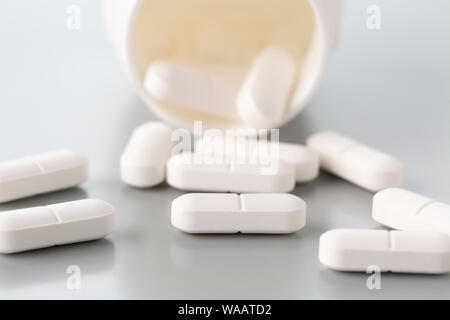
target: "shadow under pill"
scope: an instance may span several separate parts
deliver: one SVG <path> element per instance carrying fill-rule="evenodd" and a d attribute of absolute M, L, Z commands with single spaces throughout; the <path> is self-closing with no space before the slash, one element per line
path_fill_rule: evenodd
<path fill-rule="evenodd" d="M 381 273 L 379 282 L 381 289 L 369 289 L 368 283 L 372 274 L 360 272 L 340 272 L 322 267 L 326 269 L 319 271 L 319 276 L 317 288 L 317 298 L 320 299 L 423 299 L 435 299 L 450 298 L 450 290 L 448 286 L 450 275 L 407 274 L 397 273 Z M 431 290 L 423 290 L 424 286 Z"/>
<path fill-rule="evenodd" d="M 214 297 L 226 297 L 228 292 L 233 292 L 232 296 L 239 299 L 251 298 L 275 298 L 282 292 L 285 297 L 294 297 L 296 291 L 308 286 L 314 280 L 307 271 L 314 268 L 317 263 L 316 259 L 311 259 L 312 255 L 317 256 L 317 250 L 310 243 L 315 240 L 308 237 L 301 232 L 287 235 L 267 235 L 245 234 L 221 235 L 191 235 L 180 232 L 173 232 L 170 241 L 170 262 L 172 267 L 171 274 L 178 278 L 190 279 L 179 285 L 181 290 L 188 292 L 191 283 L 199 284 L 199 290 L 211 290 L 210 285 L 214 282 Z M 295 288 L 287 293 L 286 288 Z"/>
<path fill-rule="evenodd" d="M 170 241 L 170 257 L 171 263 L 175 266 L 185 267 L 208 266 L 211 268 L 223 266 L 225 262 L 236 261 L 240 261 L 240 268 L 244 265 L 253 266 L 261 266 L 270 264 L 270 260 L 274 260 L 278 261 L 283 260 L 287 261 L 292 259 L 294 253 L 304 249 L 305 244 L 300 233 L 285 235 L 234 234 L 215 234 L 193 235 L 184 233 L 176 230 L 172 235 Z"/>
<path fill-rule="evenodd" d="M 79 266 L 82 275 L 90 275 L 103 273 L 113 268 L 115 260 L 115 252 L 114 243 L 107 239 L 100 239 L 102 240 L 91 241 L 47 248 L 20 253 L 5 255 L 0 255 L 0 284 L 2 288 L 20 288 L 38 285 L 53 282 L 66 281 L 68 276 L 67 269 L 70 266 Z"/>
<path fill-rule="evenodd" d="M 16 210 L 21 209 L 48 205 L 80 200 L 87 199 L 89 194 L 83 189 L 79 187 L 72 188 L 63 190 L 39 195 L 10 202 L 5 203 L 0 205 L 0 211 Z"/>

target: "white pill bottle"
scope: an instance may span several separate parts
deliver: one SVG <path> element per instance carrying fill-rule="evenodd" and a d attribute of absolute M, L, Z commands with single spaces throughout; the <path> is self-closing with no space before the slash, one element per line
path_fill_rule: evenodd
<path fill-rule="evenodd" d="M 114 49 L 145 103 L 155 115 L 173 126 L 193 129 L 195 121 L 201 120 L 205 128 L 246 128 L 246 124 L 238 119 L 234 120 L 224 119 L 211 114 L 194 111 L 159 101 L 150 95 L 143 87 L 147 70 L 152 62 L 160 59 L 178 61 L 194 65 L 214 65 L 214 70 L 244 70 L 250 68 L 253 58 L 267 46 L 277 46 L 288 52 L 296 60 L 298 75 L 283 117 L 272 126 L 277 129 L 296 116 L 306 105 L 318 86 L 330 54 L 335 47 L 338 40 L 341 11 L 341 0 L 148 0 L 103 0 L 103 10 L 106 28 Z"/>

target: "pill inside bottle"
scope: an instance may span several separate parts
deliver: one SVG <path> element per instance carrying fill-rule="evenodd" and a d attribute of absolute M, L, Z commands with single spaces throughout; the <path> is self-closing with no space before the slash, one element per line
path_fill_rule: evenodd
<path fill-rule="evenodd" d="M 289 81 L 288 95 L 283 96 L 281 113 L 287 115 L 298 112 L 294 108 L 296 96 L 302 95 L 302 90 L 309 90 L 302 86 L 302 68 L 317 44 L 316 22 L 313 10 L 308 0 L 267 0 L 263 2 L 255 0 L 144 0 L 136 14 L 132 46 L 135 68 L 142 82 L 144 95 L 158 105 L 159 109 L 177 118 L 181 118 L 187 121 L 202 120 L 211 125 L 234 127 L 246 127 L 246 122 L 237 116 L 235 101 L 243 84 L 257 57 L 267 48 L 277 48 L 291 58 L 295 69 L 295 81 Z M 183 72 L 183 77 L 176 77 L 176 70 L 165 70 L 157 75 L 148 75 L 154 62 L 161 66 L 163 61 L 168 68 L 171 64 Z M 192 70 L 194 80 L 184 86 L 182 82 L 189 70 Z M 168 87 L 159 81 L 170 81 L 172 86 L 180 86 L 180 95 L 175 87 Z M 197 80 L 198 86 L 209 92 L 200 97 L 201 89 L 195 90 Z M 186 97 L 186 86 L 192 87 L 192 96 Z M 220 82 L 224 84 L 225 91 L 216 88 Z M 146 77 L 151 77 L 152 82 L 146 81 Z M 164 74 L 172 75 L 164 80 Z M 205 84 L 211 78 L 211 85 Z M 230 96 L 224 98 L 224 91 Z M 199 97 L 198 106 L 194 100 Z M 172 81 L 174 76 L 178 81 Z M 279 123 L 273 123 L 274 128 Z"/>

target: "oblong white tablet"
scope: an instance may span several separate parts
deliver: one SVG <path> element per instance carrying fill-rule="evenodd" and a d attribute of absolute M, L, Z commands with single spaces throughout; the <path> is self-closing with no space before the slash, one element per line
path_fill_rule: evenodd
<path fill-rule="evenodd" d="M 422 231 L 397 231 L 336 229 L 323 234 L 320 239 L 319 258 L 320 262 L 330 268 L 341 271 L 353 271 L 366 272 L 373 266 L 378 267 L 381 272 L 418 273 L 440 274 L 450 272 L 450 237 L 439 233 Z"/>
<path fill-rule="evenodd" d="M 283 234 L 296 232 L 305 226 L 307 206 L 305 202 L 300 198 L 290 194 L 186 194 L 174 200 L 172 204 L 172 225 L 176 228 L 188 233 L 254 233 Z"/>
<path fill-rule="evenodd" d="M 374 196 L 372 214 L 374 220 L 384 225 L 394 229 L 405 230 L 425 230 L 441 232 L 450 236 L 450 205 L 438 202 L 429 198 L 423 196 L 403 189 L 396 188 L 392 188 L 379 192 Z"/>
<path fill-rule="evenodd" d="M 86 180 L 88 175 L 88 162 L 86 157 L 76 152 L 69 150 L 61 150 L 43 154 L 6 162 L 0 163 L 0 203 L 6 202 L 36 195 L 74 187 L 80 184 Z"/>
<path fill-rule="evenodd" d="M 105 237 L 113 231 L 115 211 L 113 207 L 104 201 L 91 199 L 82 200 L 51 205 L 10 211 L 0 212 L 0 253 L 13 253 L 48 247 L 98 239 Z"/>
<path fill-rule="evenodd" d="M 295 167 L 291 164 L 280 160 L 270 159 L 267 165 L 258 163 L 254 164 L 246 163 L 228 163 L 226 159 L 222 157 L 210 157 L 195 153 L 182 153 L 171 157 L 167 164 L 167 183 L 171 186 L 178 189 L 188 191 L 224 192 L 247 193 L 280 193 L 289 192 L 293 190 L 295 186 Z"/>
<path fill-rule="evenodd" d="M 310 137 L 307 142 L 307 146 L 319 154 L 321 168 L 340 177 L 372 192 L 376 192 L 387 188 L 401 186 L 403 179 L 403 166 L 400 161 L 391 156 L 361 144 L 351 139 L 337 133 L 331 132 L 320 132 Z"/>
<path fill-rule="evenodd" d="M 274 47 L 268 47 L 258 54 L 246 76 L 244 83 L 238 95 L 236 104 L 238 112 L 242 119 L 248 124 L 257 128 L 271 128 L 279 122 L 285 113 L 288 100 L 296 78 L 296 63 L 289 53 L 280 48 Z"/>
<path fill-rule="evenodd" d="M 319 174 L 320 163 L 318 155 L 312 150 L 304 146 L 297 144 L 278 142 L 278 148 L 274 148 L 275 142 L 246 139 L 242 140 L 243 147 L 239 146 L 240 140 L 234 138 L 216 139 L 205 137 L 196 140 L 195 147 L 195 152 L 206 154 L 215 154 L 219 153 L 232 156 L 240 152 L 252 154 L 264 154 L 277 157 L 286 162 L 290 162 L 295 166 L 296 178 L 296 183 L 304 183 L 316 179 Z"/>
<path fill-rule="evenodd" d="M 149 122 L 135 129 L 121 158 L 121 178 L 123 182 L 133 187 L 142 188 L 152 187 L 161 184 L 165 179 L 165 169 L 167 160 L 170 155 L 174 144 L 171 140 L 172 129 L 166 125 L 160 122 Z"/>
<path fill-rule="evenodd" d="M 169 61 L 159 60 L 152 63 L 148 69 L 144 83 L 145 90 L 158 100 L 183 107 L 217 115 L 218 116 L 233 120 L 239 119 L 236 109 L 235 102 L 240 84 L 239 76 L 234 72 L 212 72 Z"/>
<path fill-rule="evenodd" d="M 319 174 L 320 168 L 320 162 L 318 154 L 309 148 L 298 144 L 284 143 L 279 143 L 279 149 L 280 159 L 285 161 L 290 162 L 295 165 L 296 171 L 296 183 L 303 183 L 311 181 L 317 178 Z"/>

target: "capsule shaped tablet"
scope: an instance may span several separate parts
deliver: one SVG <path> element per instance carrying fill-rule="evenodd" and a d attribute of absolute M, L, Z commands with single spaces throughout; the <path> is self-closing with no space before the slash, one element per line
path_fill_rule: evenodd
<path fill-rule="evenodd" d="M 374 220 L 381 224 L 394 229 L 411 231 L 418 230 L 424 230 L 440 232 L 450 236 L 450 205 L 438 202 L 429 198 L 423 196 L 403 189 L 396 188 L 392 188 L 379 192 L 374 196 L 372 214 Z"/>
<path fill-rule="evenodd" d="M 320 239 L 319 258 L 320 262 L 329 268 L 341 271 L 353 271 L 366 272 L 373 267 L 377 267 L 382 272 L 410 273 L 441 274 L 450 272 L 450 237 L 436 232 L 416 231 L 357 230 L 343 229 L 336 229 L 323 234 Z"/>
<path fill-rule="evenodd" d="M 113 207 L 104 201 L 91 199 L 88 199 L 46 206 L 24 209 L 0 212 L 0 253 L 13 253 L 48 247 L 98 239 L 105 237 L 113 231 L 115 211 Z"/>
<path fill-rule="evenodd" d="M 280 159 L 291 163 L 295 165 L 296 170 L 296 183 L 303 183 L 311 181 L 317 178 L 319 174 L 320 163 L 319 158 L 316 152 L 304 146 L 298 144 L 284 143 L 279 143 L 279 151 Z"/>
<path fill-rule="evenodd" d="M 146 91 L 158 100 L 179 106 L 204 112 L 209 113 L 232 120 L 239 119 L 235 106 L 235 102 L 240 83 L 240 77 L 233 72 L 228 73 L 224 72 L 212 72 L 168 61 L 159 60 L 152 63 L 147 72 L 144 84 Z"/>
<path fill-rule="evenodd" d="M 249 139 L 242 141 L 242 148 L 237 145 L 241 142 L 236 139 L 209 139 L 206 136 L 202 139 L 197 139 L 194 150 L 198 153 L 209 154 L 220 153 L 232 156 L 239 152 L 251 154 L 264 154 L 276 157 L 286 162 L 292 163 L 295 167 L 296 179 L 296 183 L 304 183 L 314 180 L 319 175 L 319 157 L 315 152 L 308 148 L 299 144 L 283 143 L 278 143 L 278 147 L 274 148 L 275 142 L 253 140 Z"/>
<path fill-rule="evenodd" d="M 243 193 L 247 192 L 258 193 L 278 193 L 289 192 L 293 190 L 295 186 L 295 169 L 292 164 L 279 160 L 267 165 L 263 164 L 235 163 L 227 163 L 227 161 L 216 161 L 214 157 L 209 157 L 194 153 L 183 153 L 171 157 L 167 164 L 167 183 L 171 186 L 178 189 L 188 191 L 223 192 L 228 192 Z"/>
<path fill-rule="evenodd" d="M 245 78 L 244 83 L 239 92 L 236 103 L 238 112 L 241 118 L 248 124 L 256 128 L 271 128 L 277 125 L 281 120 L 285 113 L 289 97 L 295 81 L 296 75 L 296 65 L 294 60 L 289 53 L 280 48 L 274 47 L 268 47 L 258 54 Z"/>
<path fill-rule="evenodd" d="M 11 201 L 36 195 L 74 187 L 82 183 L 87 179 L 88 171 L 88 161 L 83 155 L 69 150 L 60 150 L 57 151 L 6 162 L 0 163 L 0 203 Z"/>
<path fill-rule="evenodd" d="M 165 169 L 167 160 L 170 155 L 174 144 L 171 139 L 172 129 L 161 122 L 150 122 L 140 126 L 134 131 L 130 140 L 121 158 L 121 178 L 123 182 L 133 187 L 142 188 L 153 187 L 161 183 L 165 180 Z"/>
<path fill-rule="evenodd" d="M 188 233 L 254 233 L 283 234 L 296 232 L 305 226 L 307 205 L 301 198 L 289 194 L 186 194 L 174 200 L 172 204 L 172 225 L 176 228 Z"/>
<path fill-rule="evenodd" d="M 391 156 L 363 145 L 355 141 L 334 132 L 321 132 L 310 137 L 307 142 L 308 147 L 315 151 L 319 154 L 321 168 L 340 177 L 372 192 L 376 192 L 387 188 L 401 186 L 403 179 L 403 166 L 400 161 Z"/>

